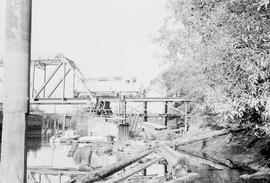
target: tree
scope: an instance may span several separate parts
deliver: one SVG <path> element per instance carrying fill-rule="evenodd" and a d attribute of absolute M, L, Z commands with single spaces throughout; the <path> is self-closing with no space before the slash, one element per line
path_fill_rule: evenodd
<path fill-rule="evenodd" d="M 162 55 L 163 61 L 172 63 L 172 67 L 164 73 L 164 79 L 168 86 L 168 92 L 178 92 L 187 97 L 192 97 L 199 101 L 199 105 L 210 108 L 212 112 L 221 115 L 226 123 L 232 125 L 250 127 L 255 127 L 266 130 L 267 123 L 264 118 L 269 114 L 270 70 L 269 54 L 270 38 L 270 17 L 269 0 L 169 0 L 168 7 L 171 14 L 166 19 L 164 24 L 155 40 L 159 44 L 163 47 L 164 51 Z"/>

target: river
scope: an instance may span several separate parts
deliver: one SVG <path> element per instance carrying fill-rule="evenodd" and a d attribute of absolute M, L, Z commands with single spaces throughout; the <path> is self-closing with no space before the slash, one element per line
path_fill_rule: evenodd
<path fill-rule="evenodd" d="M 29 167 L 38 166 L 46 166 L 62 168 L 65 167 L 73 167 L 77 168 L 81 165 L 82 161 L 79 157 L 67 157 L 68 152 L 72 146 L 68 144 L 63 144 L 53 145 L 49 143 L 49 136 L 44 136 L 41 138 L 28 138 L 27 159 L 27 163 Z M 238 177 L 245 172 L 234 169 L 230 169 L 218 170 L 210 167 L 206 165 L 199 164 L 190 169 L 193 172 L 199 173 L 200 178 L 194 182 L 203 183 L 263 183 L 267 181 L 243 181 Z M 118 128 L 116 124 L 103 121 L 103 120 L 92 119 L 88 124 L 81 125 L 81 130 L 84 130 L 85 135 L 90 133 L 96 135 L 103 136 L 112 135 L 117 136 L 117 139 L 121 141 L 125 141 L 129 139 L 127 127 L 122 127 Z M 106 153 L 99 153 L 95 151 L 91 151 L 91 158 L 88 163 L 93 167 L 107 166 L 118 161 L 122 158 L 120 154 Z M 165 176 L 164 165 L 159 164 L 155 164 L 147 169 L 147 174 L 157 174 L 157 176 Z M 46 177 L 42 177 L 42 183 L 51 181 L 51 183 L 59 183 L 59 178 L 56 176 L 50 176 Z M 70 179 L 68 177 L 62 176 L 61 181 L 64 182 Z"/>

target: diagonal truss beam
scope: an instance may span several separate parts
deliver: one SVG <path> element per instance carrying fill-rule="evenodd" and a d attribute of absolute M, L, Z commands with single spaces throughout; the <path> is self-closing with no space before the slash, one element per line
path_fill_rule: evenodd
<path fill-rule="evenodd" d="M 38 89 L 40 90 L 35 90 L 34 85 L 32 87 L 32 98 L 33 102 L 36 101 L 36 102 L 40 100 L 48 100 L 55 99 L 59 100 L 59 98 L 52 97 L 55 92 L 59 90 L 61 84 L 63 86 L 62 88 L 61 95 L 62 101 L 70 100 L 71 98 L 69 98 L 65 95 L 67 90 L 70 89 L 73 91 L 72 99 L 76 99 L 78 97 L 74 95 L 75 87 L 75 78 L 77 78 L 81 85 L 88 95 L 87 96 L 89 103 L 90 101 L 94 102 L 95 97 L 95 93 L 90 90 L 86 83 L 86 79 L 80 69 L 76 66 L 75 62 L 65 57 L 61 54 L 56 54 L 52 55 L 42 55 L 35 57 L 32 60 L 33 72 L 33 82 L 32 80 L 33 84 L 35 80 L 35 67 L 44 70 L 44 80 L 42 86 Z M 67 76 L 71 74 L 69 73 L 72 73 L 72 88 L 66 88 L 67 78 Z M 52 66 L 55 68 L 47 78 L 46 80 L 46 66 Z M 58 76 L 59 70 L 62 70 L 61 68 L 63 68 L 63 72 L 62 76 L 60 79 Z M 48 94 L 46 91 L 46 97 L 45 94 L 45 89 L 48 90 L 46 89 L 50 88 Z M 56 80 L 56 83 L 51 81 L 52 80 Z M 82 98 L 78 99 L 82 101 Z M 44 94 L 41 96 L 42 92 Z M 53 83 L 53 86 L 50 84 Z"/>
<path fill-rule="evenodd" d="M 64 78 L 62 78 L 58 81 L 51 91 L 47 96 L 46 98 L 51 98 L 51 97 L 54 93 L 56 90 L 64 80 L 65 77 L 66 78 L 69 73 L 70 73 L 71 69 L 70 69 L 65 73 L 64 77 Z"/>
<path fill-rule="evenodd" d="M 75 74 L 79 79 L 86 90 L 90 97 L 90 99 L 93 99 L 94 97 L 94 93 L 92 92 L 91 91 L 85 82 L 86 78 L 81 71 L 75 64 L 74 62 L 69 59 L 65 57 L 66 61 L 67 59 L 67 63 L 70 67 L 74 68 L 74 72 Z"/>
<path fill-rule="evenodd" d="M 63 64 L 61 61 L 56 68 L 51 74 L 47 80 L 46 81 L 37 92 L 37 93 L 34 98 L 34 100 L 37 99 L 40 94 L 47 85 L 49 82 L 53 77 L 59 69 Z"/>

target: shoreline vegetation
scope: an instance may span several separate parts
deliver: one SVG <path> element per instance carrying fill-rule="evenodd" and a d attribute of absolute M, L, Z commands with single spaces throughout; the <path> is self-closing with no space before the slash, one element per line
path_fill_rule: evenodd
<path fill-rule="evenodd" d="M 237 0 L 169 0 L 168 5 L 168 15 L 158 33 L 153 37 L 153 42 L 159 45 L 163 51 L 159 56 L 162 63 L 172 65 L 150 83 L 165 90 L 166 96 L 175 96 L 187 99 L 191 98 L 195 101 L 190 107 L 189 111 L 191 127 L 198 128 L 189 130 L 192 134 L 200 133 L 204 128 L 223 129 L 239 132 L 231 134 L 225 138 L 228 142 L 219 143 L 223 140 L 219 138 L 205 144 L 196 143 L 181 148 L 188 152 L 201 154 L 206 153 L 218 156 L 230 156 L 240 166 L 260 171 L 254 174 L 242 176 L 242 178 L 269 178 L 270 130 L 269 120 L 270 114 L 270 64 L 269 60 L 270 52 L 270 0 L 249 0 L 245 1 Z"/>

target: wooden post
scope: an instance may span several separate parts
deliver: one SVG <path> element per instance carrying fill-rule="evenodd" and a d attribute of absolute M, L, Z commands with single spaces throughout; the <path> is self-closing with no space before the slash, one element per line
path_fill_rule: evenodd
<path fill-rule="evenodd" d="M 44 71 L 43 76 L 43 81 L 45 84 L 46 80 L 46 65 L 44 65 L 44 69 L 43 73 Z M 43 98 L 45 98 L 46 91 L 46 87 L 45 85 L 43 92 Z"/>
<path fill-rule="evenodd" d="M 125 95 L 123 98 L 123 111 L 124 115 L 123 113 L 124 117 L 124 123 L 128 122 L 127 121 L 127 116 L 126 111 L 127 101 L 125 99 Z"/>
<path fill-rule="evenodd" d="M 144 101 L 144 122 L 147 122 L 147 117 L 148 119 L 147 114 L 147 101 Z"/>
<path fill-rule="evenodd" d="M 27 115 L 29 112 L 30 65 L 31 39 L 31 0 L 10 0 L 6 1 L 6 25 L 5 36 L 4 73 L 4 104 L 3 113 L 4 115 L 3 122 L 1 156 L 1 168 L 0 173 L 1 183 L 26 183 L 27 179 L 26 140 L 26 131 Z"/>
<path fill-rule="evenodd" d="M 188 130 L 188 120 L 187 115 L 188 111 L 187 113 L 188 108 L 188 104 L 189 103 L 185 102 L 185 110 L 184 123 L 185 127 L 184 125 L 184 131 L 187 132 Z"/>
<path fill-rule="evenodd" d="M 147 175 L 147 171 L 146 167 L 143 171 L 143 176 L 146 176 Z"/>
<path fill-rule="evenodd" d="M 121 114 L 121 95 L 119 91 L 119 100 L 118 111 L 118 115 L 120 118 Z"/>
<path fill-rule="evenodd" d="M 66 120 L 66 114 L 64 114 L 63 119 L 63 130 L 62 128 L 63 132 L 65 130 Z"/>
<path fill-rule="evenodd" d="M 56 119 L 54 119 L 54 128 L 53 132 L 54 130 L 54 135 L 56 135 L 56 129 L 57 131 L 56 127 L 57 129 L 56 124 Z"/>
<path fill-rule="evenodd" d="M 122 107 L 123 111 L 122 109 L 122 115 L 124 118 L 124 123 L 126 123 L 127 119 L 126 120 L 127 116 L 127 110 L 126 112 L 127 108 L 127 103 L 126 98 L 127 97 L 123 96 L 122 103 Z"/>
<path fill-rule="evenodd" d="M 165 175 L 168 174 L 168 165 L 166 164 L 164 164 L 164 173 Z"/>
<path fill-rule="evenodd" d="M 59 134 L 60 128 L 60 120 L 57 120 L 57 134 Z"/>
<path fill-rule="evenodd" d="M 168 120 L 168 115 L 167 117 L 168 109 L 168 101 L 165 102 L 164 111 L 164 125 L 167 126 Z"/>

